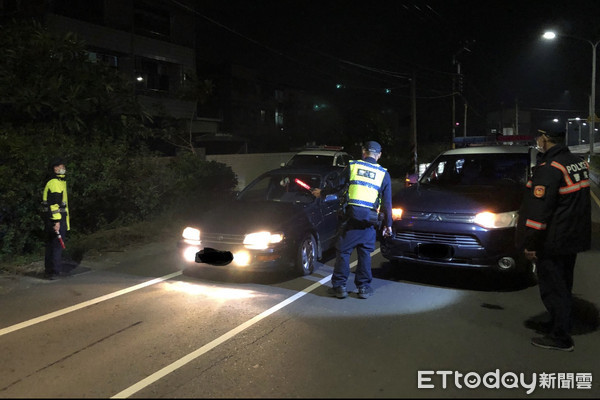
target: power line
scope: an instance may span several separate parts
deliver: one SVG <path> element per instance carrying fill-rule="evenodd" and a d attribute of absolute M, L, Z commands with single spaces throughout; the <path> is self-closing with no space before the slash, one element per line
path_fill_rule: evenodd
<path fill-rule="evenodd" d="M 195 9 L 176 0 L 168 0 L 176 5 L 213 24 L 247 41 L 291 62 L 326 76 L 334 81 L 338 80 L 334 74 L 315 67 L 314 65 L 307 64 L 281 51 L 241 33 L 234 29 L 220 22 L 201 13 Z M 307 46 L 301 46 L 309 51 L 320 55 L 335 61 L 339 64 L 343 64 L 372 73 L 370 78 L 377 79 L 375 75 L 383 76 L 395 79 L 411 80 L 411 73 L 402 71 L 395 71 L 379 68 L 358 63 L 331 55 L 311 48 Z M 453 76 L 453 73 L 433 69 L 420 65 L 413 65 L 411 69 L 417 69 L 422 73 L 431 73 L 442 76 Z M 426 8 L 438 15 L 430 6 L 426 6 Z M 413 4 L 418 11 L 423 12 L 419 7 Z"/>

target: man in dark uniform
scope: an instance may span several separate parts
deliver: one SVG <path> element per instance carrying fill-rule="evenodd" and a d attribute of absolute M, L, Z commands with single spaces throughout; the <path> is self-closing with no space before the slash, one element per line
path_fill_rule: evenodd
<path fill-rule="evenodd" d="M 531 339 L 532 345 L 543 348 L 570 351 L 574 350 L 574 343 L 570 334 L 572 306 L 572 293 L 574 270 L 577 253 L 591 249 L 591 210 L 589 168 L 584 160 L 570 152 L 564 144 L 564 132 L 552 132 L 538 131 L 536 142 L 538 150 L 542 153 L 527 185 L 528 189 L 520 212 L 517 245 L 523 248 L 526 257 L 537 265 L 538 280 L 541 299 L 551 317 L 548 333 L 544 336 Z"/>
<path fill-rule="evenodd" d="M 45 254 L 45 279 L 55 279 L 63 273 L 62 266 L 62 252 L 66 233 L 70 228 L 70 219 L 68 205 L 65 162 L 62 159 L 58 158 L 53 160 L 50 164 L 51 175 L 44 188 L 42 196 L 42 202 L 45 213 L 44 217 L 46 241 Z"/>
<path fill-rule="evenodd" d="M 383 210 L 382 232 L 384 236 L 390 235 L 392 222 L 391 189 L 391 178 L 386 169 L 376 163 L 381 155 L 381 145 L 374 141 L 369 141 L 364 144 L 362 151 L 362 160 L 351 160 L 348 169 L 349 176 L 348 183 L 347 204 L 344 217 L 336 245 L 336 260 L 332 277 L 332 287 L 328 290 L 330 294 L 342 299 L 348 296 L 346 283 L 350 274 L 349 260 L 352 252 L 356 247 L 358 255 L 358 264 L 356 269 L 354 282 L 358 290 L 359 298 L 365 299 L 372 295 L 374 291 L 370 285 L 372 280 L 371 263 L 371 252 L 375 251 L 376 233 L 376 228 L 379 224 L 378 217 L 378 212 L 380 205 Z"/>

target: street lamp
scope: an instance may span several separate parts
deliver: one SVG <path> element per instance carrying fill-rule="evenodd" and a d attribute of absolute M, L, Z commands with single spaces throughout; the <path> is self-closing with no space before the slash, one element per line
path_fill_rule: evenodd
<path fill-rule="evenodd" d="M 591 90 L 591 95 L 589 107 L 590 122 L 589 133 L 590 160 L 594 152 L 594 140 L 595 112 L 595 97 L 596 75 L 596 52 L 597 46 L 600 42 L 600 40 L 594 42 L 590 40 L 574 36 L 556 33 L 551 31 L 546 31 L 542 37 L 547 40 L 553 40 L 558 36 L 570 38 L 586 42 L 592 46 L 592 67 Z"/>

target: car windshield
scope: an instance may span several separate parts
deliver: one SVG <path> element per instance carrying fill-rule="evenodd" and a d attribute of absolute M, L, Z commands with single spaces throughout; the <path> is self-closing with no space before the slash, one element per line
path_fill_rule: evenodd
<path fill-rule="evenodd" d="M 319 166 L 329 166 L 333 165 L 333 156 L 329 155 L 306 155 L 298 154 L 293 157 L 287 164 L 289 166 L 296 167 Z"/>
<path fill-rule="evenodd" d="M 480 185 L 517 184 L 522 185 L 526 184 L 529 154 L 504 154 L 475 154 L 443 155 L 434 161 L 419 180 L 421 184 L 444 185 L 463 186 Z"/>
<path fill-rule="evenodd" d="M 321 180 L 318 175 L 302 174 L 288 173 L 290 174 L 271 174 L 263 177 L 252 183 L 239 194 L 238 199 L 245 201 L 266 201 L 279 202 L 302 203 L 311 203 L 315 198 L 310 192 L 310 188 L 320 188 Z"/>

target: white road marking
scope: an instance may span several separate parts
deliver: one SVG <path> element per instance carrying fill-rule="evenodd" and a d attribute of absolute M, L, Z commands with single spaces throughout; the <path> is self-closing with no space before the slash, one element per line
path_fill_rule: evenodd
<path fill-rule="evenodd" d="M 83 308 L 120 296 L 161 282 L 173 278 L 182 274 L 182 272 L 178 271 L 134 286 L 115 292 L 84 302 L 47 314 L 1 329 L 0 330 L 0 336 L 52 319 Z"/>
<path fill-rule="evenodd" d="M 317 282 L 309 286 L 302 291 L 297 293 L 256 316 L 194 351 L 131 386 L 111 397 L 112 398 L 127 398 L 187 364 L 223 343 L 272 314 L 306 295 L 330 280 L 332 275 L 330 274 Z M 380 252 L 379 247 L 371 253 L 371 257 Z M 350 264 L 350 269 L 358 263 L 355 261 Z"/>
<path fill-rule="evenodd" d="M 321 286 L 331 279 L 331 274 L 265 311 L 194 351 L 176 361 L 126 389 L 111 397 L 114 398 L 126 398 L 148 386 L 197 358 L 228 340 L 272 314 L 297 300 Z M 182 274 L 181 270 L 173 273 L 127 288 L 47 314 L 4 328 L 0 329 L 0 336 L 46 321 L 102 302 L 173 278 Z M 381 251 L 378 247 L 371 253 L 371 257 Z M 357 261 L 350 263 L 350 269 L 357 265 Z"/>

